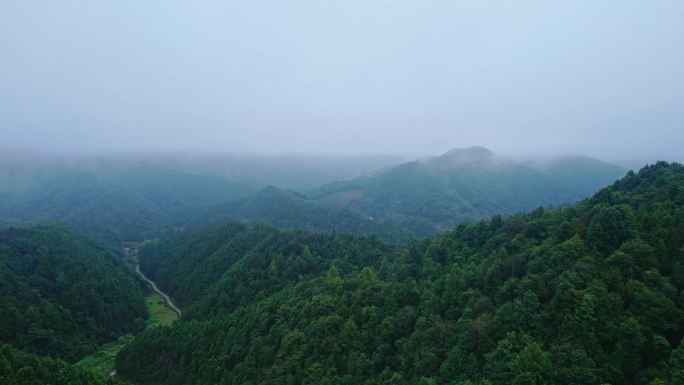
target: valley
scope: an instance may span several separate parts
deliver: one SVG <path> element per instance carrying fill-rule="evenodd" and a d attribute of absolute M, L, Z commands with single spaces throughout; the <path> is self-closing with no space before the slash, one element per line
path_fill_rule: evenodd
<path fill-rule="evenodd" d="M 99 347 L 97 351 L 79 360 L 75 366 L 88 370 L 102 377 L 113 377 L 116 375 L 115 364 L 116 357 L 124 346 L 132 342 L 135 337 L 132 333 L 120 337 L 115 341 L 107 343 Z M 162 326 L 169 326 L 178 318 L 179 314 L 176 310 L 168 306 L 166 300 L 161 294 L 155 292 L 145 296 L 145 300 L 149 317 L 146 323 L 146 329 L 149 329 Z"/>
<path fill-rule="evenodd" d="M 684 1 L 531 1 L 301 0 L 215 1 L 46 1 L 0 0 L 0 385 L 684 385 Z"/>
<path fill-rule="evenodd" d="M 264 384 L 298 383 L 507 384 L 512 379 L 535 377 L 540 384 L 640 383 L 673 377 L 684 334 L 684 306 L 677 294 L 684 291 L 681 260 L 684 244 L 684 170 L 680 164 L 660 162 L 627 174 L 579 203 L 537 206 L 508 214 L 501 207 L 469 219 L 454 217 L 451 228 L 428 211 L 421 211 L 421 223 L 437 226 L 420 237 L 410 222 L 377 218 L 417 204 L 442 206 L 439 195 L 412 195 L 413 187 L 399 183 L 394 188 L 408 192 L 397 195 L 375 195 L 376 208 L 362 201 L 384 189 L 372 186 L 389 177 L 414 181 L 428 192 L 438 192 L 436 185 L 413 171 L 399 178 L 396 173 L 425 167 L 410 163 L 359 180 L 324 186 L 311 196 L 272 187 L 206 211 L 227 216 L 192 223 L 176 222 L 178 228 L 121 244 L 106 232 L 80 230 L 68 225 L 38 223 L 0 230 L 0 305 L 8 316 L 0 332 L 6 361 L 50 358 L 35 365 L 59 365 L 64 376 L 91 376 L 93 383 L 184 385 L 189 383 Z M 531 184 L 529 168 L 513 165 L 480 148 L 457 151 L 423 162 L 432 165 L 446 162 L 461 184 L 453 202 L 465 202 L 488 192 L 464 176 L 463 170 L 476 170 L 478 181 L 492 166 L 499 181 L 507 180 L 501 170 Z M 337 203 L 325 203 L 331 191 L 345 191 L 350 185 L 355 192 Z M 320 227 L 372 221 L 367 227 Z M 586 164 L 572 173 L 565 162 L 563 175 L 583 175 Z M 521 360 L 539 361 L 541 366 L 512 366 Z M 395 228 L 412 233 L 388 241 Z M 511 185 L 501 186 L 506 195 L 519 194 Z M 649 360 L 629 361 L 629 356 L 649 354 Z M 564 361 L 569 354 L 579 360 L 568 367 Z M 641 341 L 626 349 L 627 341 Z M 482 198 L 494 205 L 496 198 Z"/>
<path fill-rule="evenodd" d="M 173 303 L 170 297 L 158 289 L 155 283 L 147 278 L 140 270 L 137 259 L 137 250 L 124 247 L 123 252 L 124 257 L 131 266 L 139 277 L 148 285 L 152 292 L 145 297 L 145 301 L 149 318 L 147 319 L 145 329 L 169 326 L 181 316 L 182 312 Z M 115 341 L 100 346 L 98 351 L 79 360 L 76 364 L 77 367 L 86 369 L 102 376 L 107 376 L 112 377 L 116 376 L 115 363 L 116 357 L 124 346 L 132 341 L 136 336 L 132 334 L 128 334 L 120 337 Z"/>

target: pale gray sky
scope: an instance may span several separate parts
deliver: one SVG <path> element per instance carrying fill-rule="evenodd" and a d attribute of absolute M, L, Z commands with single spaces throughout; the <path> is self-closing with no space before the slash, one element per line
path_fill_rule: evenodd
<path fill-rule="evenodd" d="M 681 159 L 684 152 L 684 2 L 680 0 L 467 1 L 371 0 L 206 1 L 136 0 L 99 1 L 7 0 L 0 2 L 0 146 L 64 151 L 181 150 L 271 153 L 294 152 L 337 153 L 380 152 L 437 154 L 450 148 L 480 144 L 504 153 L 571 152 L 611 159 L 635 157 Z"/>

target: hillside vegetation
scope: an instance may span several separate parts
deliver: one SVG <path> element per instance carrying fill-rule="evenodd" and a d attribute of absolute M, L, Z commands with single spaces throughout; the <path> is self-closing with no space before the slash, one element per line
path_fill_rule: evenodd
<path fill-rule="evenodd" d="M 2 319 L 0 323 L 0 343 L 8 343 L 19 349 L 38 354 L 59 357 L 72 362 L 93 351 L 102 343 L 114 340 L 121 335 L 143 329 L 147 317 L 143 287 L 118 257 L 110 253 L 86 237 L 82 232 L 63 226 L 54 225 L 17 229 L 11 228 L 0 231 L 0 312 Z"/>
<path fill-rule="evenodd" d="M 576 206 L 531 212 L 460 225 L 446 233 L 400 247 L 391 247 L 371 238 L 323 236 L 236 224 L 178 235 L 141 249 L 143 268 L 187 308 L 184 317 L 169 327 L 145 331 L 121 352 L 116 361 L 119 374 L 134 381 L 149 384 L 496 384 L 677 384 L 684 381 L 684 212 L 684 166 L 660 162 L 624 177 Z"/>
<path fill-rule="evenodd" d="M 121 241 L 139 241 L 172 233 L 174 229 L 187 225 L 188 219 L 205 206 L 245 196 L 253 191 L 249 186 L 214 176 L 189 173 L 143 161 L 85 159 L 78 161 L 30 162 L 8 161 L 0 166 L 0 224 L 19 225 L 58 221 L 81 228 L 102 242 L 107 242 L 117 249 Z"/>
<path fill-rule="evenodd" d="M 306 194 L 270 186 L 244 198 L 211 206 L 200 212 L 194 222 L 197 225 L 239 220 L 264 224 L 289 229 L 302 229 L 315 232 L 353 233 L 359 235 L 373 234 L 389 242 L 398 244 L 444 231 L 464 221 L 478 220 L 499 214 L 510 214 L 542 206 L 567 205 L 587 197 L 625 173 L 621 168 L 588 157 L 570 156 L 540 163 L 520 164 L 479 146 L 465 149 L 455 149 L 441 156 L 403 164 L 386 170 L 350 180 L 327 184 Z"/>
<path fill-rule="evenodd" d="M 409 231 L 416 237 L 432 235 L 451 228 L 464 221 L 480 220 L 498 214 L 509 214 L 530 210 L 542 206 L 571 204 L 587 197 L 624 174 L 621 168 L 591 158 L 579 157 L 567 157 L 534 165 L 528 165 L 516 162 L 481 147 L 451 150 L 443 155 L 403 164 L 375 174 L 345 181 L 328 184 L 311 193 L 311 198 L 321 202 L 349 209 L 380 221 L 390 222 Z"/>
<path fill-rule="evenodd" d="M 244 221 L 269 225 L 284 229 L 298 229 L 321 233 L 351 233 L 359 235 L 375 235 L 389 242 L 401 243 L 412 239 L 416 236 L 410 231 L 388 221 L 378 220 L 353 211 L 323 202 L 312 200 L 300 193 L 290 190 L 283 190 L 273 186 L 269 186 L 245 198 L 212 206 L 201 212 L 195 224 L 218 223 L 224 223 L 232 221 Z"/>
<path fill-rule="evenodd" d="M 89 371 L 70 365 L 62 360 L 48 357 L 43 357 L 19 351 L 8 345 L 0 345 L 0 385 L 121 385 L 125 385 L 129 383 L 106 377 L 96 375 Z"/>
<path fill-rule="evenodd" d="M 453 150 L 441 156 L 407 163 L 347 180 L 329 183 L 337 175 L 348 177 L 363 174 L 364 168 L 387 164 L 388 159 L 368 157 L 351 157 L 336 165 L 333 159 L 312 158 L 307 166 L 305 157 L 293 163 L 291 158 L 217 158 L 214 164 L 203 158 L 196 159 L 177 156 L 141 158 L 52 158 L 24 159 L 0 154 L 0 225 L 24 226 L 40 223 L 63 222 L 87 231 L 89 236 L 117 251 L 121 243 L 163 237 L 188 228 L 200 228 L 206 224 L 233 221 L 247 221 L 288 229 L 301 229 L 319 233 L 330 232 L 376 235 L 386 241 L 399 244 L 446 230 L 465 220 L 478 220 L 498 214 L 509 214 L 542 206 L 569 204 L 585 198 L 623 174 L 620 168 L 591 158 L 569 157 L 543 163 L 522 164 L 503 157 L 481 147 Z M 306 191 L 285 190 L 281 187 L 293 185 L 308 186 Z M 268 180 L 280 183 L 279 187 L 263 185 Z M 312 187 L 314 181 L 327 182 L 322 187 Z"/>

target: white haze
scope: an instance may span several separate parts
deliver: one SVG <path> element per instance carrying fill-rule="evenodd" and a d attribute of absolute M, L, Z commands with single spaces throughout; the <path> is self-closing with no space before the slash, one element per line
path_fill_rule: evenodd
<path fill-rule="evenodd" d="M 0 2 L 0 148 L 82 153 L 187 151 L 207 153 L 305 153 L 328 154 L 393 153 L 433 156 L 455 147 L 482 145 L 509 156 L 528 157 L 575 152 L 612 161 L 683 160 L 684 126 L 684 2 L 678 0 L 470 1 L 367 0 L 331 1 L 312 0 L 227 2 L 223 1 L 6 1 Z"/>

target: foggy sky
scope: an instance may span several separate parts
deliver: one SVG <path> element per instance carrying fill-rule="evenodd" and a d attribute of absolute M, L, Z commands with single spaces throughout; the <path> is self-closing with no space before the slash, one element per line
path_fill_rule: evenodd
<path fill-rule="evenodd" d="M 480 144 L 502 153 L 580 153 L 605 159 L 656 158 L 681 161 L 684 148 L 684 3 L 680 0 L 467 1 L 407 0 L 172 1 L 168 0 L 69 1 L 7 0 L 0 2 L 0 147 L 65 151 L 217 151 L 267 153 L 384 153 L 435 154 L 454 148 Z"/>

